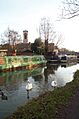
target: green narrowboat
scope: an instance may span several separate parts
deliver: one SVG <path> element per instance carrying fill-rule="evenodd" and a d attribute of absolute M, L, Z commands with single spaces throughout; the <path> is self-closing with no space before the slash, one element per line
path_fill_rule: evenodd
<path fill-rule="evenodd" d="M 10 71 L 20 69 L 32 69 L 32 68 L 37 66 L 40 65 L 45 65 L 47 61 L 45 59 L 43 55 L 35 55 L 33 56 L 0 56 L 0 71 Z"/>

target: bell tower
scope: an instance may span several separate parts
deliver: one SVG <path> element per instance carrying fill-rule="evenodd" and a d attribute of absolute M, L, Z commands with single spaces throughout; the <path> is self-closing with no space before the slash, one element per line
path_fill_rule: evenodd
<path fill-rule="evenodd" d="M 28 32 L 29 31 L 25 30 L 23 32 L 23 43 L 28 43 Z"/>

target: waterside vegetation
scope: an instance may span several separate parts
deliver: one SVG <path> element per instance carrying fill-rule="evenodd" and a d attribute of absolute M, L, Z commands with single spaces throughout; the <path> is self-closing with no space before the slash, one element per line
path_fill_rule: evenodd
<path fill-rule="evenodd" d="M 79 86 L 79 70 L 77 70 L 74 74 L 74 78 L 72 82 L 69 83 L 68 82 L 66 86 L 59 88 L 54 89 L 54 91 L 49 91 L 45 93 L 37 98 L 35 98 L 30 101 L 23 106 L 19 107 L 11 116 L 6 118 L 7 119 L 45 119 L 43 118 L 50 119 L 56 119 L 61 117 L 59 117 L 60 115 L 60 110 L 68 104 L 71 98 L 75 93 L 77 89 Z"/>

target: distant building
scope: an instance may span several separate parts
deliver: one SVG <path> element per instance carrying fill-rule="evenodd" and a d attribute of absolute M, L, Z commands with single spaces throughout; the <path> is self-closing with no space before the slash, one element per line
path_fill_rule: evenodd
<path fill-rule="evenodd" d="M 56 45 L 54 48 L 54 51 L 53 51 L 55 55 L 58 55 L 59 51 L 58 47 Z"/>
<path fill-rule="evenodd" d="M 1 49 L 0 52 L 0 56 L 6 56 L 8 51 L 7 49 Z"/>
<path fill-rule="evenodd" d="M 32 43 L 28 42 L 28 32 L 29 31 L 25 30 L 23 32 L 23 42 L 16 43 L 13 47 L 13 45 L 5 44 L 0 46 L 0 55 L 10 55 L 10 56 L 15 55 L 32 55 L 31 44 Z M 8 50 L 5 50 L 6 49 Z M 6 53 L 7 53 L 8 54 L 6 54 Z"/>
<path fill-rule="evenodd" d="M 28 55 L 30 53 L 31 54 L 32 53 L 31 48 L 31 43 L 30 42 L 28 43 L 21 43 L 16 45 L 17 55 Z"/>
<path fill-rule="evenodd" d="M 23 32 L 23 43 L 28 43 L 28 32 L 29 31 L 25 30 Z"/>
<path fill-rule="evenodd" d="M 53 52 L 54 50 L 54 46 L 55 48 L 54 43 L 48 43 L 48 52 Z"/>
<path fill-rule="evenodd" d="M 54 53 L 56 56 L 58 54 L 59 50 L 57 46 L 56 47 L 54 43 L 49 43 L 48 46 L 48 52 Z"/>

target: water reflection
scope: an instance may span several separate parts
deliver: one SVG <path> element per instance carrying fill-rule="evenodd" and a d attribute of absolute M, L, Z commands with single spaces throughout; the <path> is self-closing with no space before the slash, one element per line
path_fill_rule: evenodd
<path fill-rule="evenodd" d="M 58 86 L 59 87 L 66 85 L 66 83 L 71 82 L 73 79 L 74 72 L 78 69 L 79 69 L 79 64 L 74 65 L 70 66 L 71 65 L 64 67 L 60 66 L 57 70 L 56 72 L 55 70 L 55 74 Z"/>
<path fill-rule="evenodd" d="M 38 96 L 46 91 L 50 90 L 54 90 L 55 87 L 51 86 L 51 83 L 52 81 L 57 83 L 57 85 L 55 86 L 60 87 L 66 85 L 66 83 L 67 83 L 73 80 L 73 75 L 76 70 L 79 69 L 79 64 L 71 65 L 72 66 L 68 65 L 65 66 L 65 64 L 61 65 L 53 64 L 54 65 L 48 64 L 47 63 L 47 67 L 43 67 L 35 68 L 31 70 L 26 70 L 16 71 L 12 72 L 0 73 L 0 90 L 6 94 L 8 100 L 5 100 L 7 101 L 1 99 L 0 102 L 0 119 L 3 119 L 3 117 L 9 115 L 16 110 L 17 107 L 24 104 L 27 101 L 33 98 Z M 28 91 L 26 90 L 26 86 L 28 79 L 32 84 L 32 90 Z"/>
<path fill-rule="evenodd" d="M 70 63 L 63 63 L 62 62 L 61 67 L 65 67 L 64 68 L 72 66 L 77 64 L 77 62 L 72 62 Z"/>
<path fill-rule="evenodd" d="M 31 91 L 27 90 L 27 99 L 31 98 L 28 96 L 30 95 L 29 92 Z"/>

